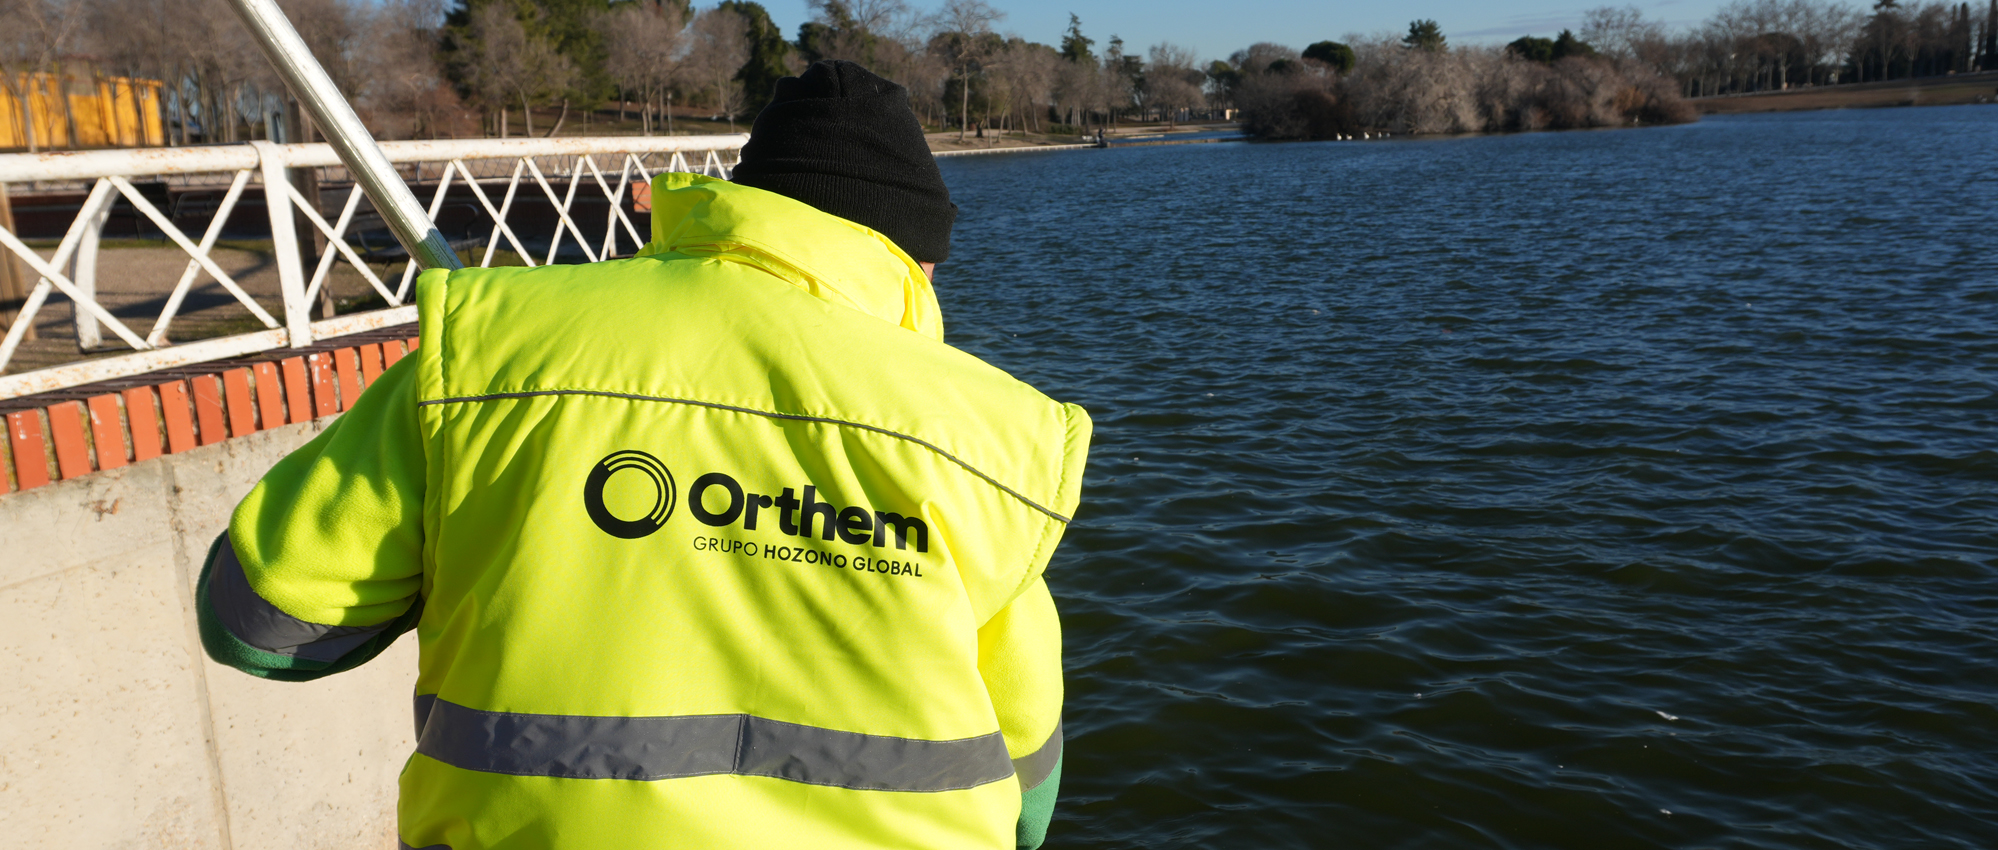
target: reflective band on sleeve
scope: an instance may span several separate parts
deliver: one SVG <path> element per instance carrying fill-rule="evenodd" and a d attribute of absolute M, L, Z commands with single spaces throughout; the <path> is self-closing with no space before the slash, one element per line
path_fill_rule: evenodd
<path fill-rule="evenodd" d="M 334 626 L 307 622 L 285 613 L 259 595 L 249 584 L 226 533 L 219 543 L 210 577 L 209 596 L 218 620 L 236 638 L 255 648 L 278 655 L 332 663 L 388 628 L 394 621 L 373 626 Z"/>
<path fill-rule="evenodd" d="M 451 850 L 450 846 L 442 844 L 430 845 L 423 848 L 417 848 L 405 842 L 398 839 L 398 846 L 399 850 Z"/>
<path fill-rule="evenodd" d="M 415 722 L 414 733 L 414 738 L 420 742 L 431 710 L 437 701 L 437 697 L 433 694 L 417 694 L 414 698 L 414 718 Z"/>
<path fill-rule="evenodd" d="M 609 717 L 504 713 L 472 709 L 429 695 L 418 695 L 419 753 L 460 769 L 515 775 L 586 779 L 659 780 L 717 774 L 769 777 L 807 784 L 863 790 L 929 792 L 960 790 L 999 781 L 1014 775 L 1000 732 L 964 739 L 937 741 L 872 735 L 801 725 L 742 714 L 677 716 Z"/>
<path fill-rule="evenodd" d="M 1056 728 L 1046 742 L 1037 751 L 1011 761 L 1023 792 L 1028 792 L 1041 785 L 1051 774 L 1060 760 L 1063 748 L 1063 733 L 1059 719 Z"/>

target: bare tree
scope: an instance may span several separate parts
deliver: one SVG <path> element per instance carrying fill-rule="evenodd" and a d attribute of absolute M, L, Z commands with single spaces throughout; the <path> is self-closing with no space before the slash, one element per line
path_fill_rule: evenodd
<path fill-rule="evenodd" d="M 526 50 L 527 35 L 520 22 L 505 4 L 490 3 L 472 9 L 461 47 L 452 57 L 458 65 L 458 75 L 475 102 L 493 118 L 493 127 L 502 139 L 509 135 L 507 107 L 512 94 L 521 88 L 524 70 L 514 59 Z"/>
<path fill-rule="evenodd" d="M 462 103 L 448 83 L 437 60 L 443 5 L 441 0 L 381 0 L 363 17 L 361 42 L 369 60 L 358 64 L 362 74 L 357 82 L 356 105 L 365 121 L 380 135 L 387 138 L 457 137 L 469 120 Z"/>
<path fill-rule="evenodd" d="M 812 19 L 801 29 L 799 41 L 809 60 L 840 59 L 856 62 L 875 70 L 905 53 L 921 21 L 904 0 L 806 0 Z"/>
<path fill-rule="evenodd" d="M 263 66 L 261 57 L 248 55 L 254 50 L 222 0 L 86 0 L 94 50 L 126 74 L 160 80 L 164 82 L 160 107 L 169 144 L 190 144 L 198 131 L 204 140 L 217 140 L 216 102 L 209 96 L 219 88 L 213 82 L 237 72 L 250 73 Z"/>
<path fill-rule="evenodd" d="M 904 0 L 807 0 L 813 18 L 800 29 L 799 50 L 786 57 L 802 64 L 820 60 L 841 59 L 859 63 L 881 76 L 902 83 L 910 92 L 912 104 L 920 114 L 933 114 L 940 105 L 942 80 L 947 71 L 939 72 L 937 60 L 924 51 L 924 30 L 931 25 L 930 19 L 911 8 Z"/>
<path fill-rule="evenodd" d="M 1020 119 L 1021 131 L 1042 130 L 1042 117 L 1054 108 L 1054 89 L 1060 67 L 1065 64 L 1056 50 L 1050 46 L 1016 39 L 1009 42 L 1008 83 L 1014 91 L 1013 104 Z"/>
<path fill-rule="evenodd" d="M 1644 45 L 1661 40 L 1665 33 L 1664 25 L 1659 22 L 1646 20 L 1641 9 L 1633 4 L 1621 7 L 1603 6 L 1585 11 L 1578 35 L 1602 54 L 1619 61 L 1630 61 L 1638 58 L 1639 51 Z"/>
<path fill-rule="evenodd" d="M 1136 106 L 1142 97 L 1141 84 L 1144 59 L 1124 53 L 1122 39 L 1113 33 L 1107 44 L 1098 85 L 1098 93 L 1110 125 L 1114 128 L 1119 114 Z"/>
<path fill-rule="evenodd" d="M 1144 85 L 1148 107 L 1160 109 L 1163 119 L 1169 126 L 1176 122 L 1179 111 L 1191 108 L 1202 104 L 1205 73 L 1199 69 L 1197 55 L 1190 49 L 1163 42 L 1150 48 Z"/>
<path fill-rule="evenodd" d="M 639 93 L 642 103 L 640 114 L 644 135 L 652 135 L 654 124 L 652 117 L 655 103 L 670 96 L 671 87 L 679 81 L 687 26 L 679 5 L 661 2 L 625 3 L 599 15 L 597 25 L 605 50 L 605 67 L 615 81 L 627 90 Z"/>
<path fill-rule="evenodd" d="M 1843 3 L 1826 3 L 1795 0 L 1790 20 L 1791 32 L 1802 41 L 1811 75 L 1806 83 L 1838 83 L 1840 70 L 1847 58 L 1851 45 L 1858 36 L 1863 19 L 1859 10 Z"/>
<path fill-rule="evenodd" d="M 1998 70 L 1998 0 L 1988 0 L 1984 9 L 1984 41 L 1978 50 L 1978 70 Z"/>
<path fill-rule="evenodd" d="M 295 29 L 311 50 L 315 59 L 343 92 L 351 95 L 358 87 L 356 83 L 373 56 L 361 55 L 356 43 L 365 25 L 366 10 L 358 7 L 349 0 L 282 0 L 283 10 Z"/>
<path fill-rule="evenodd" d="M 846 5 L 851 18 L 860 30 L 882 38 L 894 39 L 907 42 L 915 38 L 917 28 L 922 24 L 922 20 L 904 0 L 847 0 Z M 808 0 L 808 7 L 816 9 L 830 4 L 833 0 Z"/>
<path fill-rule="evenodd" d="M 531 137 L 534 133 L 532 106 L 560 96 L 561 102 L 561 113 L 546 135 L 551 137 L 559 131 L 568 114 L 570 99 L 569 92 L 582 76 L 580 70 L 569 57 L 559 52 L 549 40 L 529 36 L 525 48 L 517 59 L 522 72 L 516 79 L 515 96 L 523 107 L 525 133 Z"/>
<path fill-rule="evenodd" d="M 134 0 L 114 10 L 103 0 L 91 0 L 85 4 L 86 26 L 91 34 L 92 50 L 99 54 L 108 71 L 136 78 L 165 79 L 162 58 L 165 53 L 160 35 L 164 27 L 164 2 L 160 0 Z M 139 127 L 145 127 L 145 117 L 140 98 L 134 96 L 133 103 Z M 151 38 L 136 37 L 143 30 L 154 34 Z M 161 105 L 162 117 L 165 118 L 165 106 Z"/>
<path fill-rule="evenodd" d="M 1477 106 L 1471 95 L 1471 82 L 1479 77 L 1478 58 L 1487 51 L 1476 48 L 1414 49 L 1380 51 L 1380 65 L 1353 75 L 1352 89 L 1361 114 L 1371 117 L 1365 123 L 1373 127 L 1399 133 L 1432 134 L 1471 132 L 1481 129 Z"/>
<path fill-rule="evenodd" d="M 1014 37 L 1005 42 L 985 64 L 982 75 L 984 98 L 988 114 L 995 110 L 1002 116 L 1000 132 L 1004 133 L 1009 126 L 1024 130 L 1031 129 L 1035 114 L 1048 104 L 1054 73 L 1054 65 L 1060 61 L 1053 48 Z"/>
<path fill-rule="evenodd" d="M 525 133 L 533 136 L 533 106 L 561 96 L 566 119 L 568 90 L 574 86 L 581 73 L 572 60 L 558 52 L 548 40 L 529 34 L 510 3 L 486 3 L 471 10 L 470 18 L 459 39 L 459 49 L 451 54 L 459 78 L 481 108 L 497 115 L 496 126 L 502 139 L 508 135 L 508 106 L 516 102 L 522 107 Z M 549 132 L 559 131 L 561 117 Z M 536 7 L 532 14 L 544 14 Z"/>
<path fill-rule="evenodd" d="M 944 100 L 946 82 L 951 75 L 951 70 L 943 59 L 919 47 L 910 47 L 901 66 L 897 71 L 895 79 L 910 90 L 913 107 L 923 116 L 924 123 L 934 126 L 945 122 L 949 106 Z"/>
<path fill-rule="evenodd" d="M 689 51 L 685 63 L 689 73 L 697 78 L 708 93 L 717 117 L 727 117 L 733 133 L 736 115 L 742 110 L 745 101 L 742 84 L 734 78 L 751 57 L 748 42 L 748 22 L 738 13 L 720 8 L 712 8 L 698 13 L 691 27 Z"/>
<path fill-rule="evenodd" d="M 1088 122 L 1087 111 L 1095 105 L 1097 100 L 1095 90 L 1098 84 L 1099 68 L 1093 57 L 1082 60 L 1062 60 L 1055 70 L 1053 97 L 1070 125 L 1079 126 Z"/>
<path fill-rule="evenodd" d="M 1435 134 L 1618 126 L 1636 123 L 1671 123 L 1695 120 L 1696 113 L 1679 95 L 1675 84 L 1637 63 L 1622 63 L 1594 54 L 1539 62 L 1503 48 L 1455 46 L 1431 50 L 1407 50 L 1390 35 L 1367 39 L 1348 37 L 1357 60 L 1345 76 L 1334 74 L 1321 63 L 1290 63 L 1271 58 L 1261 73 L 1244 76 L 1234 91 L 1245 129 L 1269 137 L 1319 137 L 1376 132 Z"/>
<path fill-rule="evenodd" d="M 960 83 L 960 142 L 964 139 L 968 123 L 969 96 L 973 75 L 995 50 L 992 25 L 1006 16 L 983 0 L 948 0 L 938 15 L 937 23 L 942 32 L 932 40 L 933 50 L 946 59 Z"/>
<path fill-rule="evenodd" d="M 1299 52 L 1286 46 L 1268 42 L 1259 42 L 1235 53 L 1229 58 L 1229 63 L 1244 74 L 1260 74 L 1268 71 L 1274 63 L 1297 63 L 1301 58 Z M 1358 42 L 1358 38 L 1348 40 Z"/>
<path fill-rule="evenodd" d="M 55 126 L 36 126 L 32 104 L 40 92 L 53 109 L 51 119 L 74 125 L 68 109 L 68 99 L 60 81 L 60 60 L 76 48 L 85 18 L 82 4 L 73 0 L 8 0 L 0 9 L 0 74 L 19 111 L 24 138 L 30 151 L 37 151 L 55 135 Z M 75 138 L 72 125 L 68 137 Z"/>
<path fill-rule="evenodd" d="M 192 89 L 203 142 L 240 142 L 246 115 L 253 120 L 264 118 L 265 91 L 282 91 L 267 61 L 242 31 L 242 24 L 221 0 L 196 0 L 184 11 L 191 16 L 181 37 L 191 79 L 177 82 Z"/>

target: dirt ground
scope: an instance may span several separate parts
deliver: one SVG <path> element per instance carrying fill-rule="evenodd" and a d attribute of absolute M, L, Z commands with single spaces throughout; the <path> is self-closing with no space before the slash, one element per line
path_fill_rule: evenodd
<path fill-rule="evenodd" d="M 142 339 L 149 334 L 187 264 L 189 256 L 176 247 L 108 246 L 99 252 L 98 301 Z M 5 371 L 9 375 L 99 356 L 125 353 L 132 350 L 107 327 L 102 329 L 105 348 L 87 353 L 78 349 L 74 303 L 56 291 L 33 319 L 38 339 L 22 342 Z M 200 272 L 170 326 L 167 339 L 182 342 L 263 330 L 266 326 L 206 272 Z M 216 262 L 249 296 L 282 325 L 283 310 L 275 261 L 267 245 L 252 244 L 239 247 L 219 247 L 210 252 Z M 359 271 L 340 261 L 329 274 L 327 288 L 333 302 L 357 305 L 374 293 Z M 374 264 L 373 271 L 393 290 L 401 280 L 401 265 Z M 307 266 L 308 277 L 315 266 Z"/>
<path fill-rule="evenodd" d="M 1804 89 L 1748 95 L 1697 98 L 1690 101 L 1704 114 L 1713 114 L 1923 105 L 1998 103 L 1998 71 L 1979 74 Z"/>

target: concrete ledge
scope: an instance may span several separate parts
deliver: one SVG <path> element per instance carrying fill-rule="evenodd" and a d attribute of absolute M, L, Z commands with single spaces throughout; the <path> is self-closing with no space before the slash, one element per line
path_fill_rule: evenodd
<path fill-rule="evenodd" d="M 366 667 L 313 683 L 278 683 L 257 679 L 208 661 L 199 645 L 193 609 L 194 583 L 210 542 L 224 529 L 233 507 L 272 464 L 334 421 L 329 417 L 249 434 L 219 443 L 17 493 L 0 500 L 0 647 L 0 729 L 0 833 L 12 844 L 42 848 L 394 848 L 396 777 L 414 744 L 408 711 L 416 670 L 415 640 L 407 637 Z"/>

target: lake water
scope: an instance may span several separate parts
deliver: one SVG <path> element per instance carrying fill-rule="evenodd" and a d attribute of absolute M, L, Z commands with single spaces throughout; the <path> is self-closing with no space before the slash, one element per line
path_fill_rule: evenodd
<path fill-rule="evenodd" d="M 951 342 L 1092 413 L 1098 427 L 1081 511 L 1048 575 L 1065 620 L 1068 751 L 1051 848 L 1998 848 L 1998 106 L 1717 117 L 1686 127 L 1373 143 L 1225 144 L 963 158 L 942 165 L 962 210 L 953 256 L 938 274 Z"/>

